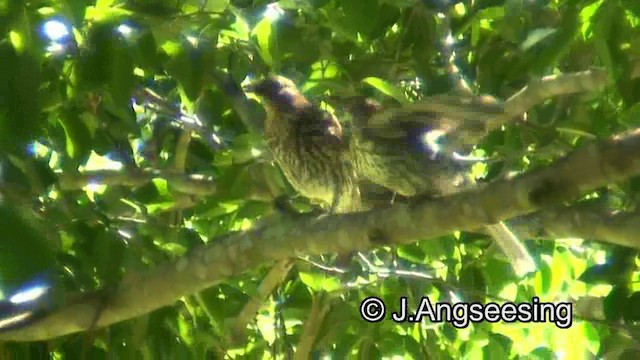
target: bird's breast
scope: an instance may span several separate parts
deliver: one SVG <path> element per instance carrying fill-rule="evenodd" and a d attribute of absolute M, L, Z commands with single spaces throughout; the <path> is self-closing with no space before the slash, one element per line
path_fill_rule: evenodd
<path fill-rule="evenodd" d="M 303 196 L 331 204 L 337 192 L 349 192 L 354 182 L 348 149 L 342 146 L 340 137 L 330 131 L 320 117 L 313 113 L 287 113 L 270 112 L 265 125 L 265 137 L 275 160 L 292 186 Z"/>

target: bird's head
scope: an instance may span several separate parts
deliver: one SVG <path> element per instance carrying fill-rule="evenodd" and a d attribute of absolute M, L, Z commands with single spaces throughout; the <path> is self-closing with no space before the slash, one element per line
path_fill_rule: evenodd
<path fill-rule="evenodd" d="M 280 107 L 280 105 L 293 104 L 298 100 L 297 97 L 302 97 L 297 87 L 293 81 L 282 76 L 272 75 L 264 79 L 257 80 L 244 87 L 245 91 L 256 95 L 264 100 L 270 105 L 275 105 L 276 107 Z"/>

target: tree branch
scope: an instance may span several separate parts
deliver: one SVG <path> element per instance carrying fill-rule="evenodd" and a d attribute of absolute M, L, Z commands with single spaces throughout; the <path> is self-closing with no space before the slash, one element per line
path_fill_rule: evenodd
<path fill-rule="evenodd" d="M 511 179 L 498 181 L 485 187 L 433 200 L 416 199 L 407 204 L 396 204 L 387 208 L 365 212 L 315 217 L 280 218 L 258 226 L 252 230 L 230 234 L 193 249 L 180 259 L 157 267 L 143 274 L 128 273 L 113 294 L 97 325 L 102 327 L 139 316 L 164 306 L 170 305 L 184 295 L 194 293 L 254 267 L 300 254 L 315 255 L 333 252 L 344 252 L 392 243 L 403 244 L 443 235 L 455 230 L 472 230 L 487 224 L 511 218 L 576 199 L 582 194 L 640 173 L 640 128 L 623 135 L 585 145 L 547 167 L 538 169 Z M 35 324 L 1 334 L 0 339 L 27 341 L 43 340 L 85 330 L 90 326 L 98 302 L 93 299 L 59 309 Z"/>
<path fill-rule="evenodd" d="M 224 146 L 220 137 L 213 131 L 207 128 L 196 116 L 187 114 L 182 111 L 164 98 L 149 88 L 142 87 L 137 90 L 136 95 L 140 101 L 139 102 L 147 105 L 156 112 L 163 112 L 171 118 L 172 122 L 180 126 L 187 132 L 193 131 L 198 134 L 208 144 L 211 149 L 216 150 Z"/>
<path fill-rule="evenodd" d="M 308 317 L 304 323 L 304 327 L 299 340 L 296 346 L 296 351 L 293 359 L 296 360 L 308 359 L 312 358 L 311 353 L 314 343 L 321 328 L 322 323 L 331 305 L 331 299 L 329 295 L 325 293 L 318 293 L 314 295 Z"/>
<path fill-rule="evenodd" d="M 526 216 L 508 221 L 509 226 L 521 239 L 533 239 L 537 238 L 548 239 L 575 237 L 585 239 L 601 240 L 610 243 L 633 248 L 640 249 L 638 238 L 640 231 L 640 211 L 626 212 L 612 210 L 602 201 L 589 201 L 567 207 L 546 209 Z"/>
<path fill-rule="evenodd" d="M 531 82 L 503 103 L 497 102 L 494 98 L 486 96 L 475 96 L 464 94 L 442 94 L 431 96 L 401 107 L 389 109 L 373 116 L 368 122 L 369 127 L 393 127 L 392 121 L 405 120 L 409 117 L 414 121 L 423 121 L 432 126 L 445 129 L 456 123 L 454 131 L 448 131 L 448 138 L 453 139 L 457 152 L 461 144 L 466 145 L 475 144 L 490 131 L 500 128 L 504 124 L 521 115 L 547 99 L 555 96 L 586 92 L 600 91 L 613 84 L 613 80 L 608 72 L 603 69 L 594 69 L 586 71 L 548 76 Z M 630 73 L 631 80 L 640 76 L 640 61 Z M 425 113 L 437 113 L 438 117 L 424 116 Z"/>
<path fill-rule="evenodd" d="M 260 284 L 257 291 L 257 294 L 248 300 L 238 315 L 233 319 L 230 327 L 233 334 L 234 339 L 238 339 L 243 338 L 248 323 L 253 320 L 261 305 L 267 298 L 284 280 L 288 274 L 293 264 L 292 259 L 284 259 L 275 264 L 269 271 Z"/>
<path fill-rule="evenodd" d="M 211 177 L 195 174 L 188 175 L 177 173 L 165 172 L 150 170 L 133 171 L 115 170 L 103 170 L 87 171 L 80 173 L 66 173 L 60 174 L 59 181 L 60 190 L 79 190 L 86 186 L 93 184 L 108 185 L 121 185 L 134 187 L 143 185 L 155 178 L 165 179 L 169 184 L 177 190 L 186 194 L 199 195 L 211 195 L 217 193 L 217 188 Z"/>

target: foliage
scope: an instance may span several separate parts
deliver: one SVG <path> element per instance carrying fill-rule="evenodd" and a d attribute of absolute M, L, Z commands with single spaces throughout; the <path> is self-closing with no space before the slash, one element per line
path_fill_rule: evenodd
<path fill-rule="evenodd" d="M 633 1 L 611 0 L 522 1 L 518 0 L 465 1 L 445 7 L 440 1 L 330 0 L 268 2 L 247 0 L 162 1 L 158 0 L 38 1 L 0 1 L 0 147 L 3 181 L 0 185 L 3 201 L 21 206 L 1 208 L 3 233 L 0 247 L 1 291 L 6 299 L 15 289 L 15 276 L 26 282 L 41 278 L 43 263 L 51 266 L 46 281 L 60 292 L 73 293 L 115 288 L 125 273 L 140 272 L 184 255 L 188 250 L 231 231 L 246 229 L 271 210 L 274 197 L 292 193 L 279 171 L 270 162 L 260 136 L 248 130 L 225 90 L 216 81 L 215 73 L 228 73 L 237 82 L 275 72 L 293 78 L 312 100 L 332 105 L 329 96 L 359 93 L 391 101 L 404 101 L 452 90 L 448 61 L 441 42 L 449 26 L 438 13 L 445 12 L 453 34 L 456 64 L 477 93 L 507 98 L 533 78 L 599 66 L 609 70 L 617 85 L 596 96 L 574 95 L 548 101 L 529 112 L 526 126 L 511 125 L 492 133 L 476 150 L 494 158 L 484 175 L 488 180 L 508 171 L 520 172 L 545 165 L 587 140 L 600 139 L 639 125 L 640 82 L 630 80 L 631 62 L 640 55 L 640 6 Z M 499 255 L 485 256 L 488 240 L 470 233 L 456 233 L 443 238 L 365 254 L 375 267 L 359 266 L 346 274 L 331 273 L 301 260 L 279 288 L 270 295 L 240 341 L 230 342 L 225 325 L 258 290 L 256 285 L 268 270 L 260 267 L 194 295 L 186 294 L 173 305 L 90 334 L 70 335 L 47 343 L 0 343 L 2 351 L 24 357 L 49 351 L 60 358 L 104 356 L 109 352 L 125 358 L 149 358 L 284 357 L 292 353 L 318 294 L 328 292 L 332 303 L 314 342 L 314 355 L 415 358 L 553 356 L 575 357 L 616 355 L 635 356 L 638 350 L 637 308 L 639 304 L 635 251 L 579 239 L 526 242 L 539 263 L 539 272 L 518 279 Z M 605 316 L 601 320 L 575 318 L 572 327 L 563 331 L 551 323 L 527 324 L 477 322 L 459 330 L 451 324 L 366 322 L 359 317 L 360 300 L 374 295 L 393 305 L 406 295 L 413 304 L 424 295 L 435 301 L 529 301 L 536 295 L 543 301 L 577 301 L 583 298 L 603 299 Z M 619 209 L 632 209 L 638 195 L 638 180 L 632 179 L 588 195 L 607 198 Z M 214 177 L 217 191 L 187 191 L 170 176 L 183 173 Z M 72 179 L 94 169 L 112 170 L 102 178 L 79 185 Z M 40 220 L 10 220 L 29 205 Z M 139 180 L 143 169 L 156 169 L 160 175 Z M 106 185 L 105 181 L 114 173 L 125 176 Z M 63 307 L 65 296 L 57 294 L 53 302 Z"/>

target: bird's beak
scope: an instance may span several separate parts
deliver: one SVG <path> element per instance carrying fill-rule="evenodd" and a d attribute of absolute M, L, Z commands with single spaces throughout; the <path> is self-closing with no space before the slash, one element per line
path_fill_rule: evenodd
<path fill-rule="evenodd" d="M 252 82 L 247 84 L 241 87 L 245 93 L 255 93 L 256 89 L 256 83 L 254 82 Z"/>

